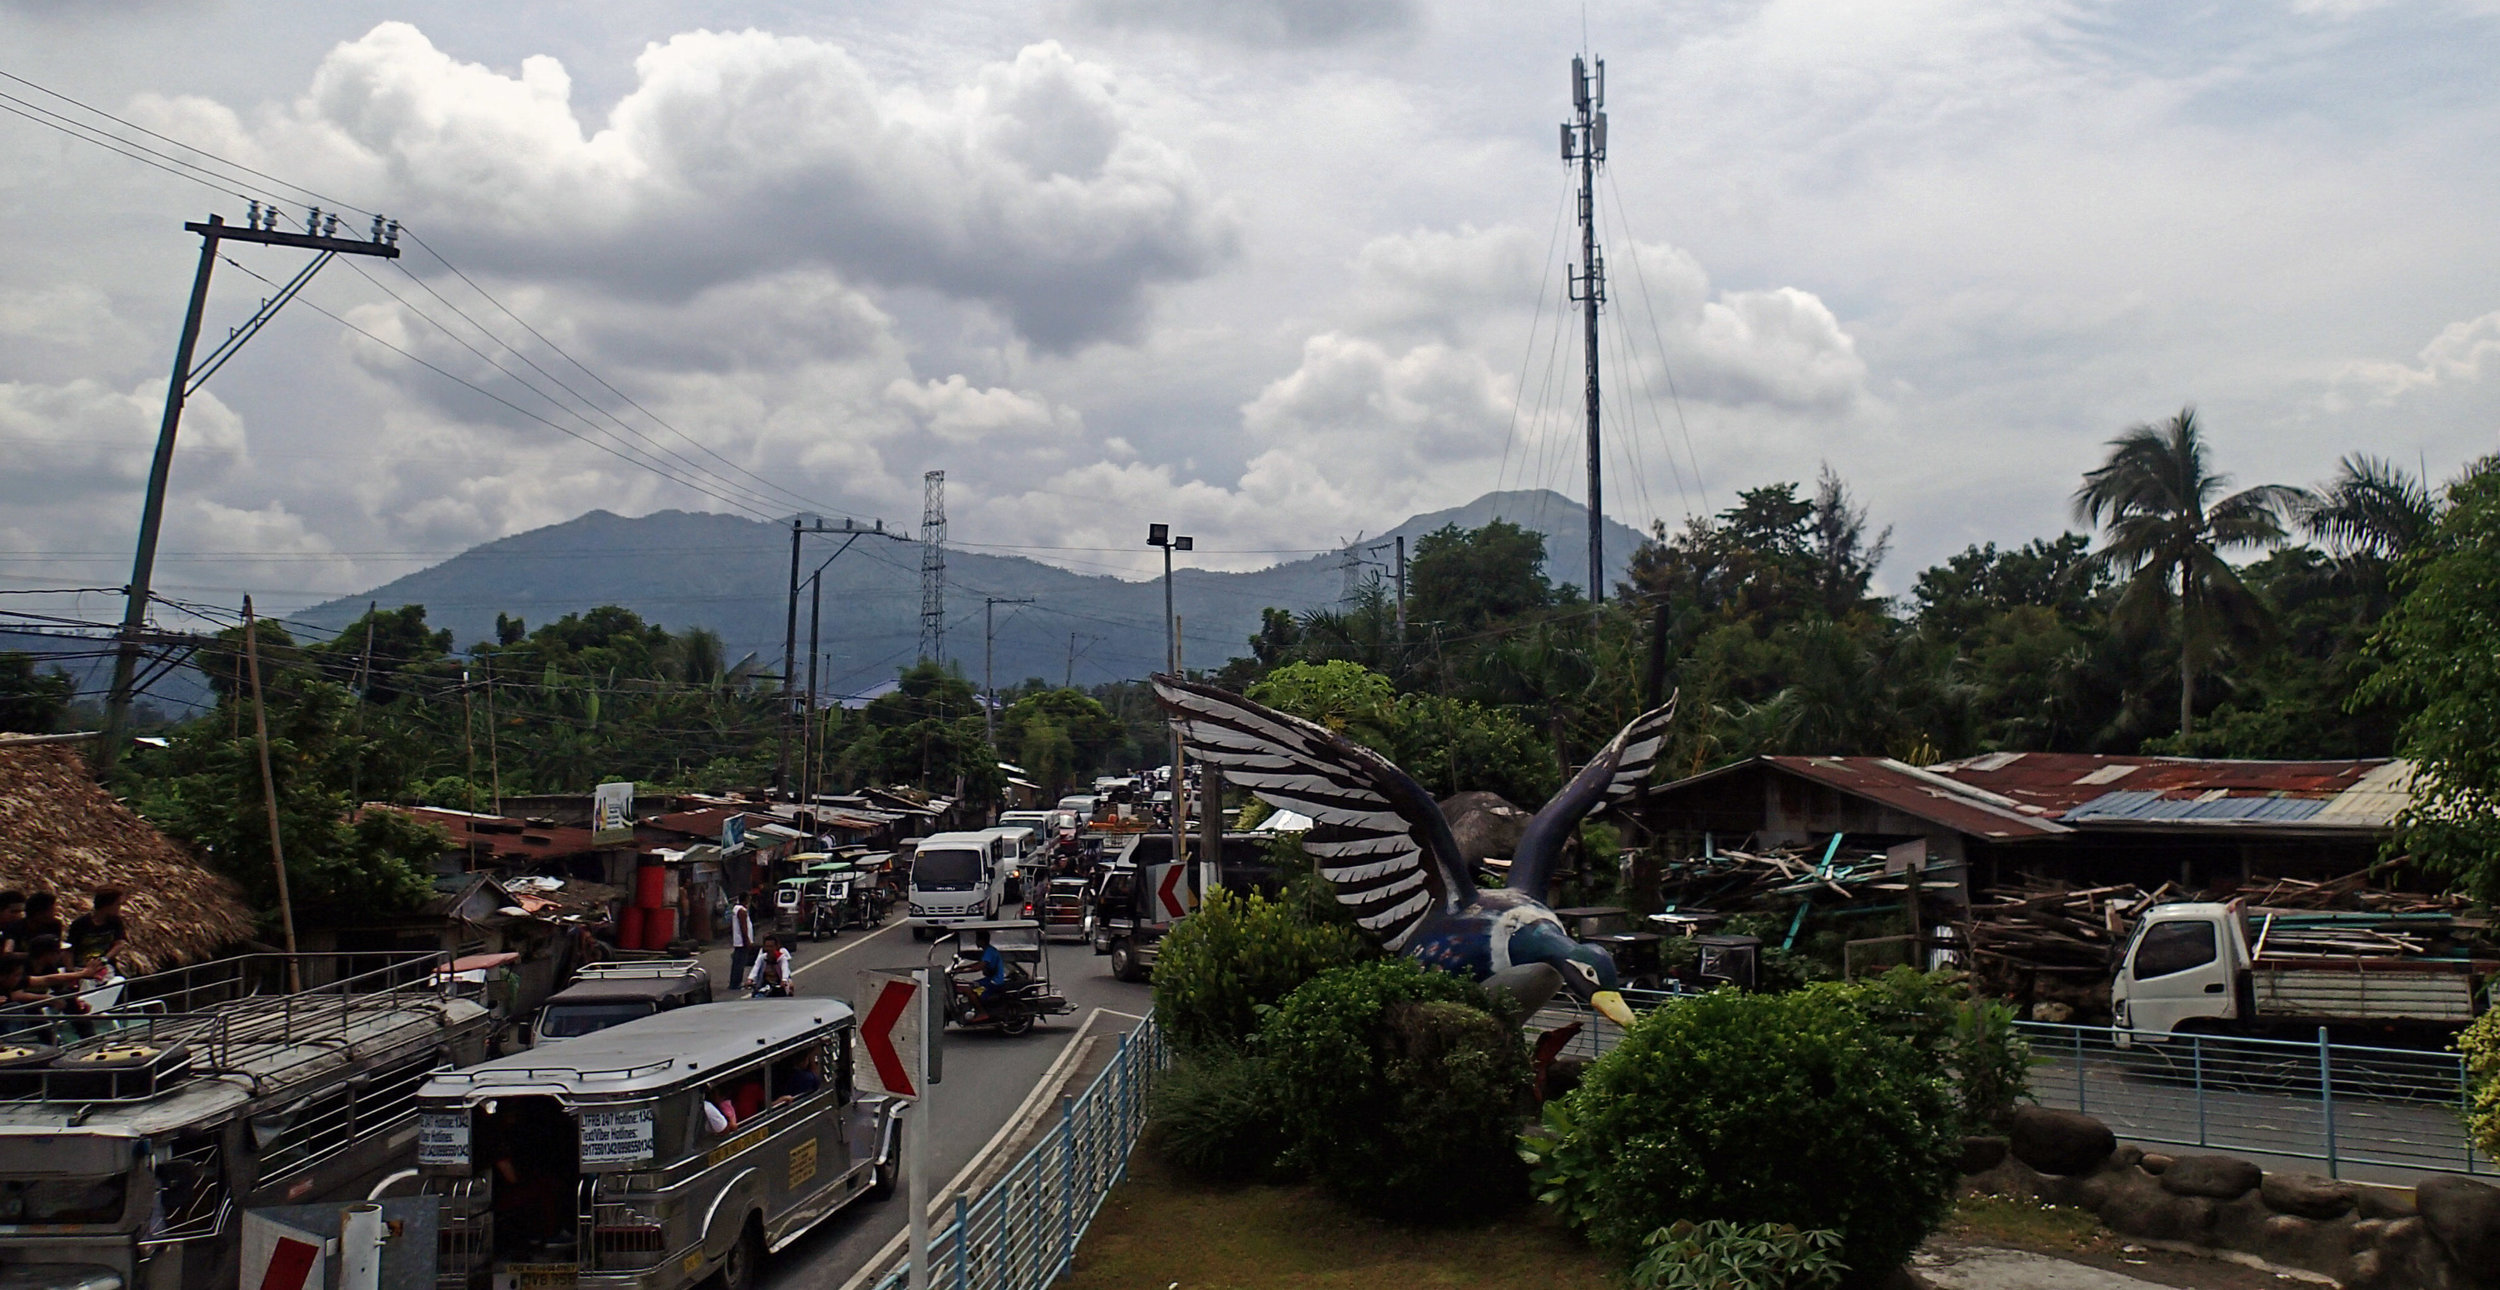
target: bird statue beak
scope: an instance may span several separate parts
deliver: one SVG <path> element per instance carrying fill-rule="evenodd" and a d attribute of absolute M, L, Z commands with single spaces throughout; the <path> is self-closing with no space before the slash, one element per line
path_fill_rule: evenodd
<path fill-rule="evenodd" d="M 1629 1027 L 1635 1023 L 1636 1015 L 1618 991 L 1607 990 L 1596 992 L 1590 996 L 1590 1003 L 1603 1015 L 1620 1026 Z"/>

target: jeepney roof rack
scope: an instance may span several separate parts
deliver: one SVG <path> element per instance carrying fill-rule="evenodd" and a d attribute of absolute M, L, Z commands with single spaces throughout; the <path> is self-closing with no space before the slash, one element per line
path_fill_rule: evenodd
<path fill-rule="evenodd" d="M 476 1094 L 555 1081 L 578 1082 L 586 1093 L 640 1093 L 684 1077 L 704 1078 L 710 1071 L 851 1018 L 850 1006 L 830 998 L 731 1001 L 665 1011 L 563 1041 L 556 1061 L 548 1061 L 533 1052 L 515 1053 L 459 1070 L 432 1074 L 420 1095 Z"/>
<path fill-rule="evenodd" d="M 601 962 L 583 966 L 576 971 L 574 981 L 664 978 L 681 976 L 708 971 L 698 959 L 686 958 L 642 961 Z"/>
<path fill-rule="evenodd" d="M 121 1004 L 49 1024 L 56 1038 L 86 1030 L 46 1059 L 32 1037 L 22 1033 L 0 1048 L 20 1048 L 22 1065 L 0 1067 L 0 1102 L 91 1104 L 144 1102 L 171 1091 L 197 1075 L 239 1075 L 258 1088 L 283 1083 L 300 1069 L 332 1058 L 362 1030 L 378 1033 L 423 1018 L 431 1023 L 450 999 L 446 954 L 438 951 L 402 953 L 264 953 L 235 956 L 119 982 Z"/>

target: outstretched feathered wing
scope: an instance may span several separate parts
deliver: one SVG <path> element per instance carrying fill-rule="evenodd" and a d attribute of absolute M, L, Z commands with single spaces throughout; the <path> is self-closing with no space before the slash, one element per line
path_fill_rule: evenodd
<path fill-rule="evenodd" d="M 1386 759 L 1324 727 L 1201 683 L 1160 675 L 1152 678 L 1159 700 L 1174 717 L 1188 751 L 1276 808 L 1307 814 L 1315 823 L 1303 844 L 1360 924 L 1396 951 L 1431 914 L 1453 912 L 1476 896 L 1446 821 L 1427 791 Z"/>
<path fill-rule="evenodd" d="M 1542 900 L 1554 862 L 1581 820 L 1630 796 L 1646 781 L 1657 762 L 1674 715 L 1677 697 L 1671 694 L 1665 703 L 1631 721 L 1574 776 L 1572 781 L 1533 816 L 1516 848 L 1507 887 Z"/>

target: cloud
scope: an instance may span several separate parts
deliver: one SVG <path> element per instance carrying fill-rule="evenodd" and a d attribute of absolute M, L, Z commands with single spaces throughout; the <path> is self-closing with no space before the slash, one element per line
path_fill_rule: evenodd
<path fill-rule="evenodd" d="M 148 476 L 161 418 L 163 387 L 144 384 L 119 391 L 94 380 L 80 379 L 57 385 L 0 381 L 0 502 L 32 508 L 64 507 L 140 488 Z M 246 444 L 242 420 L 212 393 L 203 391 L 187 401 L 178 443 L 177 466 L 186 487 L 212 486 L 245 464 Z"/>
<path fill-rule="evenodd" d="M 1080 0 L 1076 11 L 1095 24 L 1107 27 L 1149 29 L 1263 48 L 1330 46 L 1410 34 L 1421 25 L 1414 0 Z"/>
<path fill-rule="evenodd" d="M 2488 370 L 2500 372 L 2500 309 L 2472 319 L 2450 324 L 2419 352 L 2416 365 L 2384 360 L 2367 360 L 2348 364 L 2339 375 L 2339 384 L 2357 385 L 2374 393 L 2375 401 L 2388 404 L 2405 395 L 2441 385 L 2480 382 Z"/>
<path fill-rule="evenodd" d="M 1034 445 L 1055 446 L 1069 442 L 1082 433 L 1082 418 L 1072 409 L 1011 389 L 973 387 L 961 373 L 940 381 L 933 380 L 918 384 L 899 379 L 887 386 L 887 398 L 906 409 L 938 439 L 954 446 L 978 446 L 992 452 Z"/>
<path fill-rule="evenodd" d="M 477 269 L 596 282 L 610 292 L 684 296 L 748 277 L 819 265 L 857 283 L 921 288 L 995 308 L 1034 344 L 1055 350 L 1137 334 L 1151 287 L 1205 275 L 1232 255 L 1236 226 L 1184 155 L 1147 132 L 1114 74 L 1046 40 L 981 68 L 947 94 L 882 84 L 838 45 L 757 31 L 684 33 L 648 46 L 634 63 L 635 82 L 593 131 L 576 117 L 572 77 L 554 57 L 524 57 L 515 76 L 452 58 L 413 25 L 389 21 L 331 50 L 295 102 L 246 117 L 209 99 L 141 97 L 135 109 L 150 126 L 332 190 L 364 194 Z"/>

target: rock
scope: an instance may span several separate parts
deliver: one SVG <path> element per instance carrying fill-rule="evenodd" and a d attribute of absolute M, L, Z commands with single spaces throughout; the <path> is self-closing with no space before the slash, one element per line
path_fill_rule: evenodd
<path fill-rule="evenodd" d="M 2175 1158 L 2170 1154 L 2148 1152 L 2144 1154 L 2137 1163 L 2146 1173 L 2158 1176 L 2165 1172 Z"/>
<path fill-rule="evenodd" d="M 1512 856 L 1532 815 L 1494 793 L 1472 791 L 1459 794 L 1439 804 L 1457 844 L 1460 856 L 1470 872 L 1484 859 Z"/>
<path fill-rule="evenodd" d="M 2245 1194 L 2259 1186 L 2263 1175 L 2256 1164 L 2234 1157 L 2215 1155 L 2184 1155 L 2176 1158 L 2160 1177 L 2161 1186 L 2174 1194 L 2229 1200 Z"/>
<path fill-rule="evenodd" d="M 2376 1185 L 2355 1186 L 2360 1214 L 2366 1219 L 2395 1220 L 2415 1217 L 2418 1212 L 2410 1189 Z"/>
<path fill-rule="evenodd" d="M 2075 1010 L 2068 1004 L 2052 1001 L 2035 1002 L 2031 1007 L 2031 1021 L 2056 1024 L 2070 1023 L 2075 1015 Z"/>
<path fill-rule="evenodd" d="M 2338 1279 L 2340 1283 L 2355 1290 L 2377 1290 L 2386 1285 L 2387 1267 L 2385 1259 L 2378 1250 L 2362 1250 L 2350 1260 L 2346 1274 Z"/>
<path fill-rule="evenodd" d="M 2389 1220 L 2381 1219 L 2364 1219 L 2355 1223 L 2351 1229 L 2351 1241 L 2356 1248 L 2367 1248 L 2377 1245 L 2383 1238 L 2384 1233 L 2389 1224 Z"/>
<path fill-rule="evenodd" d="M 2145 1153 L 2138 1147 L 2131 1144 L 2119 1144 L 2105 1164 L 2104 1168 L 2128 1168 L 2136 1166 L 2140 1163 Z"/>
<path fill-rule="evenodd" d="M 2500 1285 L 2500 1189 L 2452 1175 L 2429 1179 L 2416 1186 L 2415 1197 L 2422 1223 L 2455 1262 L 2481 1285 Z"/>
<path fill-rule="evenodd" d="M 1985 1172 L 1994 1168 L 2006 1158 L 2008 1146 L 2006 1138 L 1993 1136 L 1967 1136 L 1962 1139 L 1957 1171 L 1966 1176 Z"/>
<path fill-rule="evenodd" d="M 2260 1190 L 2264 1203 L 2277 1213 L 2319 1220 L 2333 1220 L 2350 1211 L 2356 1203 L 2355 1189 L 2348 1184 L 2314 1175 L 2277 1173 L 2264 1175 Z"/>
<path fill-rule="evenodd" d="M 2017 1108 L 2010 1122 L 2009 1143 L 2012 1154 L 2041 1173 L 2075 1175 L 2092 1172 L 2111 1156 L 2117 1146 L 2113 1132 L 2104 1123 L 2080 1113 L 2027 1105 Z"/>
<path fill-rule="evenodd" d="M 2166 1191 L 2151 1177 L 2133 1171 L 2105 1176 L 2114 1183 L 2103 1194 L 2095 1210 L 2110 1229 L 2128 1236 L 2157 1240 L 2196 1242 L 2206 1239 L 2214 1225 L 2217 1210 L 2210 1198 L 2177 1196 Z"/>

